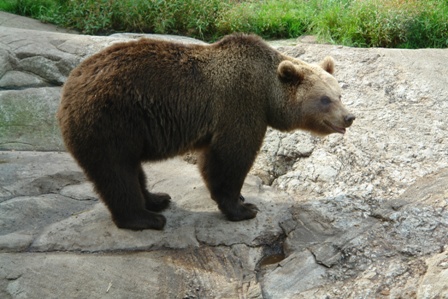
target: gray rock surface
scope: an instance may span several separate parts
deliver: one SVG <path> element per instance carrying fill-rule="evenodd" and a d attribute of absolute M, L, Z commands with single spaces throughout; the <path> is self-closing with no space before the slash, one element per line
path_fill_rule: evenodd
<path fill-rule="evenodd" d="M 448 168 L 419 180 L 395 200 L 367 200 L 363 198 L 341 196 L 325 200 L 307 201 L 292 208 L 294 228 L 285 236 L 285 251 L 287 258 L 267 272 L 261 282 L 268 298 L 448 298 L 448 281 L 441 281 L 448 273 L 448 266 L 446 262 L 448 258 L 448 212 L 447 207 L 448 201 L 446 188 L 448 181 Z"/>
<path fill-rule="evenodd" d="M 9 13 L 0 10 L 0 27 L 17 28 L 31 30 L 49 32 L 75 33 L 78 33 L 74 30 L 70 30 L 63 28 L 50 24 L 44 23 L 38 20 Z"/>
<path fill-rule="evenodd" d="M 247 201 L 256 203 L 261 210 L 256 219 L 237 223 L 226 221 L 208 194 L 195 166 L 178 159 L 146 165 L 148 184 L 152 190 L 170 193 L 173 198 L 172 206 L 163 213 L 168 221 L 165 231 L 130 231 L 117 229 L 78 166 L 68 154 L 60 152 L 63 148 L 54 116 L 59 100 L 60 89 L 70 70 L 86 57 L 112 43 L 138 37 L 133 34 L 98 37 L 0 27 L 0 150 L 0 224 L 0 298 L 338 298 L 448 298 L 448 144 L 447 140 L 448 84 L 445 74 L 448 67 L 448 50 L 408 50 L 362 49 L 304 43 L 294 46 L 291 40 L 274 43 L 280 50 L 310 62 L 316 62 L 331 54 L 337 61 L 337 76 L 344 90 L 343 100 L 358 118 L 346 134 L 319 138 L 300 132 L 290 134 L 269 131 L 252 172 L 246 181 L 243 191 Z M 185 42 L 201 42 L 189 39 L 180 39 Z"/>
<path fill-rule="evenodd" d="M 278 194 L 270 187 L 262 187 L 260 178 L 249 176 L 243 190 L 246 200 L 257 204 L 262 211 L 255 220 L 237 223 L 226 220 L 209 197 L 196 167 L 179 159 L 144 166 L 153 191 L 169 191 L 173 199 L 172 206 L 163 214 L 169 219 L 164 231 L 147 230 L 135 232 L 116 228 L 103 204 L 98 201 L 90 183 L 86 182 L 81 170 L 67 153 L 0 152 L 1 173 L 0 220 L 0 298 L 57 298 L 69 294 L 74 297 L 104 298 L 130 297 L 143 298 L 156 293 L 158 298 L 199 297 L 205 298 L 245 296 L 250 294 L 259 299 L 261 290 L 254 270 L 266 251 L 283 237 L 283 231 L 279 223 L 291 218 L 290 208 L 293 202 L 286 194 Z"/>
<path fill-rule="evenodd" d="M 0 224 L 0 298 L 57 298 L 70 293 L 70 297 L 113 298 L 128 296 L 142 298 L 152 294 L 167 298 L 436 298 L 446 298 L 448 267 L 448 195 L 446 189 L 448 181 L 448 168 L 418 180 L 398 198 L 391 200 L 374 200 L 345 196 L 325 199 L 307 198 L 293 198 L 262 184 L 259 178 L 249 175 L 243 190 L 247 200 L 258 205 L 261 211 L 255 220 L 236 223 L 225 220 L 209 197 L 195 167 L 179 159 L 144 166 L 153 191 L 169 191 L 173 198 L 173 204 L 164 214 L 169 221 L 164 232 L 147 230 L 138 232 L 116 229 L 104 205 L 97 200 L 92 188 L 70 156 L 64 153 L 0 152 L 1 171 Z"/>

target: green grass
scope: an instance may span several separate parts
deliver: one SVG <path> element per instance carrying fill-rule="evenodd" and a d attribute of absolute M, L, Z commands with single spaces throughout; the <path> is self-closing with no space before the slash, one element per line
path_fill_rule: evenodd
<path fill-rule="evenodd" d="M 295 1 L 273 0 L 271 1 L 245 1 L 233 5 L 229 5 L 227 10 L 223 12 L 217 22 L 217 30 L 219 34 L 226 34 L 237 31 L 242 32 L 251 32 L 269 38 L 297 37 L 310 31 L 310 25 L 312 21 L 314 13 L 312 6 L 308 5 L 298 4 L 305 1 Z"/>
<path fill-rule="evenodd" d="M 268 0 L 169 0 L 1 0 L 0 10 L 28 16 L 65 27 L 75 29 L 87 34 L 108 34 L 114 32 L 144 32 L 187 35 L 211 41 L 231 32 L 246 32 L 255 33 L 267 38 L 294 38 L 304 34 L 317 35 L 321 41 L 357 47 L 440 48 L 448 48 L 448 0 Z"/>

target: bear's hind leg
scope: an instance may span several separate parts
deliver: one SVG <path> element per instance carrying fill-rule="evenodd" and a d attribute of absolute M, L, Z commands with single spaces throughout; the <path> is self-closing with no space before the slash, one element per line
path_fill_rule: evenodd
<path fill-rule="evenodd" d="M 146 176 L 144 172 L 142 167 L 140 165 L 139 170 L 139 182 L 140 186 L 145 202 L 145 208 L 150 211 L 157 212 L 164 210 L 169 206 L 171 198 L 169 194 L 163 193 L 150 193 L 146 188 Z"/>
<path fill-rule="evenodd" d="M 166 218 L 162 215 L 160 215 L 145 209 L 145 202 L 139 180 L 139 166 L 135 167 L 124 165 L 112 164 L 109 160 L 108 162 L 86 169 L 89 179 L 94 183 L 95 189 L 111 213 L 114 223 L 120 228 L 135 230 L 150 229 L 162 230 L 166 222 Z"/>

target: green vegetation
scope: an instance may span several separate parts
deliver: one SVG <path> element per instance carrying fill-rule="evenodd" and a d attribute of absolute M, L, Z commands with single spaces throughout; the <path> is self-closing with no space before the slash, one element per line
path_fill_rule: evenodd
<path fill-rule="evenodd" d="M 187 35 L 213 41 L 223 35 L 233 32 L 249 32 L 258 34 L 266 38 L 293 38 L 305 34 L 317 35 L 323 41 L 345 45 L 363 47 L 381 47 L 422 48 L 427 47 L 444 48 L 448 47 L 448 0 L 264 0 L 145 0 L 3 0 L 0 4 L 0 10 L 28 16 L 69 28 L 76 29 L 88 34 L 105 34 L 124 31 L 131 32 L 145 32 Z"/>

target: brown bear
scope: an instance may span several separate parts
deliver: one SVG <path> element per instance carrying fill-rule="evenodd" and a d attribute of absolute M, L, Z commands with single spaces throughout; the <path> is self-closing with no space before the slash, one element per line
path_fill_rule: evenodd
<path fill-rule="evenodd" d="M 203 179 L 219 208 L 230 221 L 237 221 L 254 218 L 258 210 L 256 206 L 245 202 L 240 194 L 241 188 L 259 150 L 268 126 L 283 131 L 302 129 L 322 135 L 338 132 L 343 134 L 356 118 L 346 110 L 341 102 L 341 90 L 333 75 L 335 61 L 327 56 L 318 67 L 282 54 L 254 35 L 235 34 L 209 45 L 187 44 L 147 39 L 115 44 L 85 60 L 71 72 L 63 88 L 58 118 L 65 144 L 94 185 L 97 192 L 110 211 L 116 226 L 135 230 L 148 229 L 162 229 L 166 221 L 164 216 L 156 213 L 168 207 L 170 200 L 169 194 L 148 192 L 141 162 L 163 160 L 195 149 L 201 152 L 199 165 Z"/>

